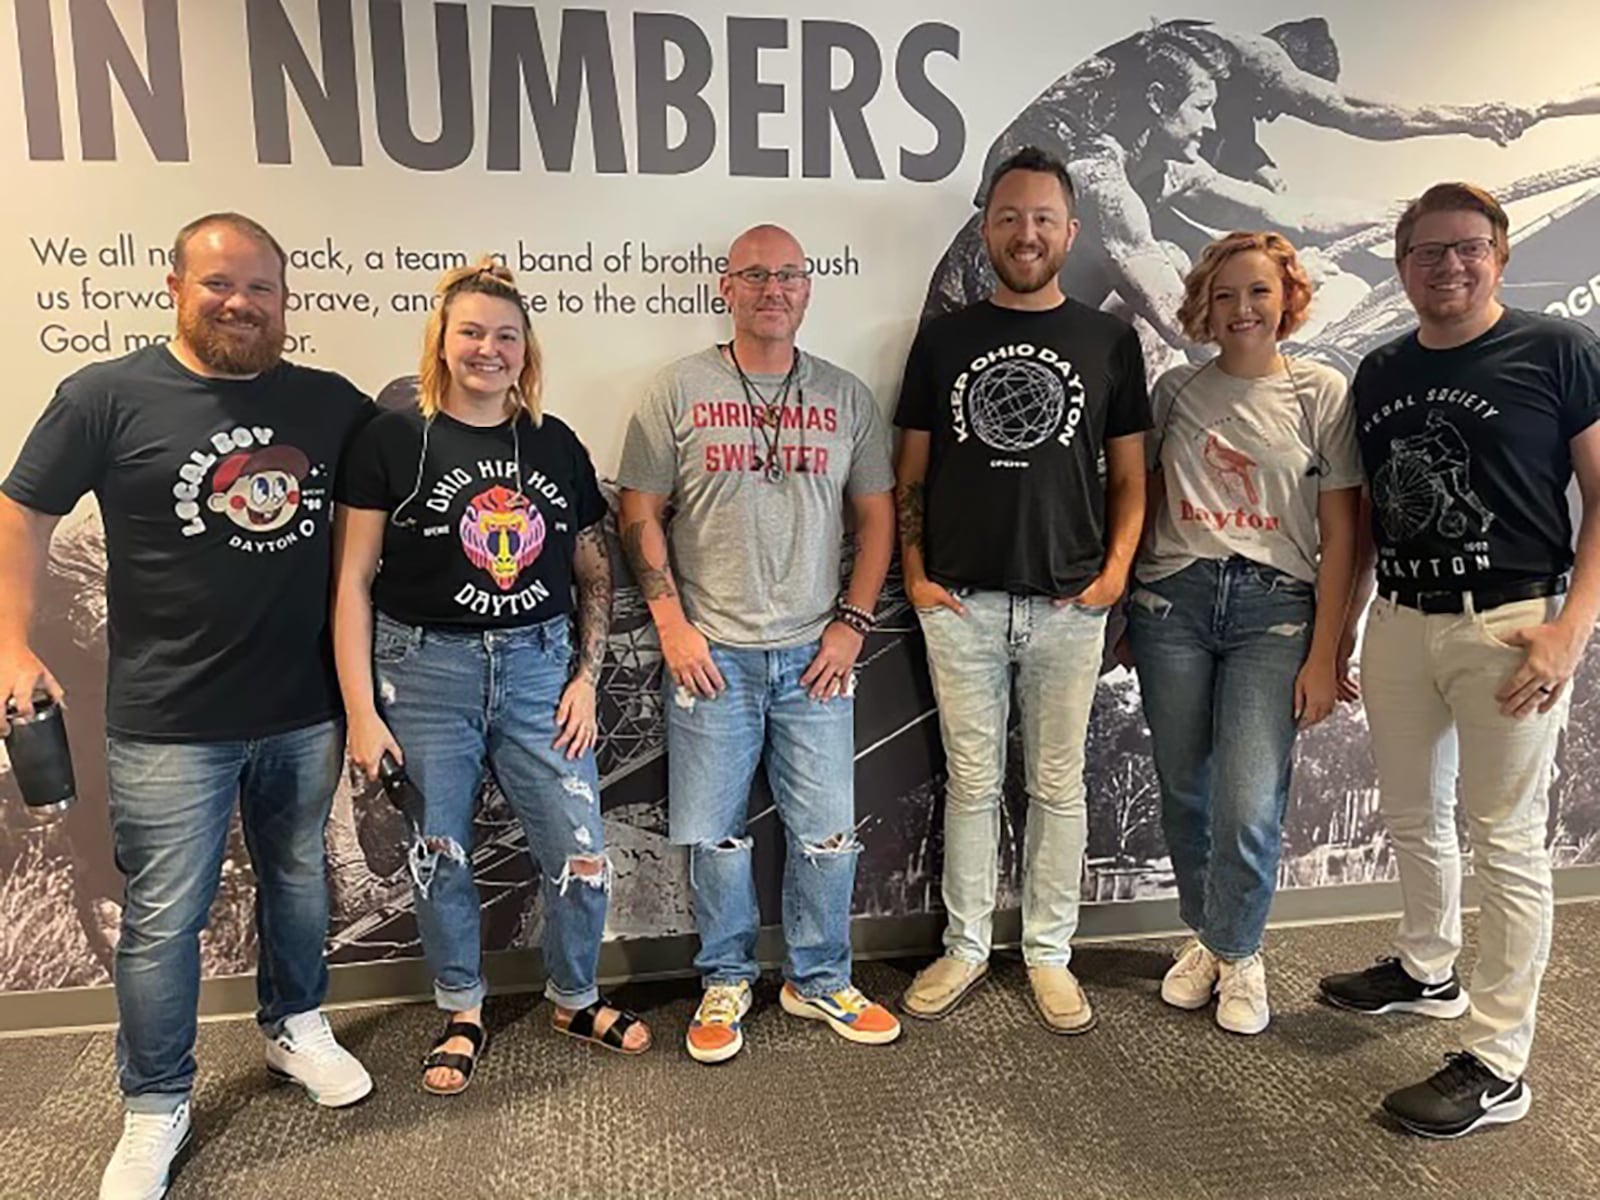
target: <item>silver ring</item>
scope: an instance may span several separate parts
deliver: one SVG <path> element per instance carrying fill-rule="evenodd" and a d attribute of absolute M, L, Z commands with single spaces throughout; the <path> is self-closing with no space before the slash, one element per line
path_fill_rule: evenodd
<path fill-rule="evenodd" d="M 1538 689 L 1539 692 L 1545 694 L 1550 694 L 1554 691 L 1554 687 L 1549 685 L 1540 685 Z"/>

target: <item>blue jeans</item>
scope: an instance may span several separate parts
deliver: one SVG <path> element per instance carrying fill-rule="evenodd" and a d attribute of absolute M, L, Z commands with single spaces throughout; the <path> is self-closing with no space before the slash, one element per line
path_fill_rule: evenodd
<path fill-rule="evenodd" d="M 831 994 L 849 985 L 851 977 L 850 910 L 859 844 L 854 834 L 854 703 L 851 694 L 814 702 L 798 681 L 819 648 L 813 643 L 780 650 L 736 649 L 713 644 L 710 654 L 728 686 L 714 699 L 696 696 L 666 678 L 670 840 L 689 847 L 691 884 L 700 948 L 694 962 L 707 987 L 757 979 L 755 952 L 759 915 L 747 826 L 749 793 L 757 766 L 762 761 L 787 838 L 781 911 L 787 950 L 784 975 L 807 998 Z"/>
<path fill-rule="evenodd" d="M 597 1000 L 596 975 L 611 876 L 605 855 L 599 781 L 593 752 L 573 761 L 554 748 L 558 703 L 569 678 L 573 652 L 566 615 L 514 630 L 459 631 L 409 626 L 375 614 L 374 667 L 381 713 L 404 753 L 407 771 L 425 799 L 425 837 L 453 843 L 465 853 L 459 861 L 440 855 L 426 898 L 417 889 L 416 904 L 423 949 L 434 976 L 436 1005 L 452 1013 L 477 1008 L 487 993 L 481 970 L 480 902 L 471 867 L 473 821 L 486 765 L 522 825 L 541 885 L 546 998 L 566 1008 L 584 1008 Z"/>
<path fill-rule="evenodd" d="M 1005 778 L 1012 668 L 1016 667 L 1028 808 L 1024 843 L 1022 893 L 1023 953 L 1028 966 L 1064 966 L 1071 960 L 1070 940 L 1077 928 L 1087 824 L 1083 747 L 1101 661 L 1107 610 L 991 591 L 960 592 L 965 616 L 943 607 L 917 610 L 926 643 L 947 767 L 944 837 L 943 899 L 947 912 L 945 953 L 976 963 L 988 960 L 997 890 L 1000 811 Z"/>
<path fill-rule="evenodd" d="M 199 937 L 219 885 L 235 798 L 240 804 L 244 836 L 256 877 L 258 1023 L 274 1037 L 287 1017 L 319 1008 L 328 984 L 323 953 L 329 918 L 323 834 L 343 758 L 343 723 L 330 721 L 247 742 L 163 743 L 109 737 L 107 754 L 112 832 L 117 866 L 125 877 L 124 909 L 114 971 L 119 1017 L 116 1058 L 127 1109 L 168 1113 L 180 1105 L 192 1087 L 200 975 Z"/>
<path fill-rule="evenodd" d="M 1214 954 L 1231 961 L 1257 953 L 1275 890 L 1295 735 L 1294 683 L 1311 643 L 1315 599 L 1313 586 L 1270 567 L 1237 557 L 1226 560 L 1201 560 L 1156 583 L 1136 585 L 1130 603 L 1130 637 L 1162 795 L 1164 828 L 1177 882 L 1181 918 Z"/>

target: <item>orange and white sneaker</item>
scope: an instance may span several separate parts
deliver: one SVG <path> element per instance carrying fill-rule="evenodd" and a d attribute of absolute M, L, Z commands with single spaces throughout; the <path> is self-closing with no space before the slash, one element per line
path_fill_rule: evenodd
<path fill-rule="evenodd" d="M 752 992 L 749 982 L 741 981 L 736 984 L 707 986 L 686 1036 L 686 1046 L 689 1054 L 696 1061 L 709 1064 L 723 1062 L 738 1054 L 743 1046 L 742 1020 L 752 1005 Z"/>
<path fill-rule="evenodd" d="M 888 1009 L 872 1001 L 852 985 L 830 995 L 814 998 L 803 997 L 790 982 L 785 982 L 780 994 L 780 1004 L 787 1013 L 805 1019 L 826 1021 L 835 1032 L 847 1040 L 865 1044 L 881 1045 L 895 1041 L 901 1035 L 901 1023 Z"/>

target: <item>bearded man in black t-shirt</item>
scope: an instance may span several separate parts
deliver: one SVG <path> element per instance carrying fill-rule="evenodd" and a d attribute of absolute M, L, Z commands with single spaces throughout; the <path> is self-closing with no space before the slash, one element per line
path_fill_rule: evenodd
<path fill-rule="evenodd" d="M 1064 297 L 1057 278 L 1077 230 L 1071 177 L 1061 162 L 1030 148 L 1001 163 L 985 188 L 983 239 L 999 282 L 993 298 L 925 323 L 910 351 L 895 420 L 902 430 L 896 473 L 905 584 L 925 635 L 948 769 L 944 835 L 943 897 L 948 916 L 944 955 L 916 977 L 901 1003 L 908 1014 L 929 1020 L 945 1016 L 985 976 L 991 944 L 1011 677 L 1016 668 L 1029 804 L 1022 869 L 1022 946 L 1038 1016 L 1052 1033 L 1079 1034 L 1093 1026 L 1094 1013 L 1069 967 L 1087 830 L 1083 747 L 1101 660 L 1107 612 L 1124 591 L 1144 514 L 1143 433 L 1151 424 L 1139 338 L 1127 322 Z"/>
<path fill-rule="evenodd" d="M 373 1083 L 362 1065 L 338 1045 L 319 1009 L 328 983 L 323 951 L 329 917 L 322 836 L 343 756 L 343 729 L 327 631 L 332 487 L 341 452 L 372 406 L 346 379 L 284 362 L 287 256 L 265 228 L 236 213 L 218 213 L 195 220 L 177 235 L 168 285 L 178 314 L 173 340 L 82 369 L 62 382 L 0 489 L 0 698 L 26 717 L 42 691 L 60 701 L 63 689 L 29 644 L 37 582 L 57 520 L 91 490 L 99 503 L 106 537 L 109 660 L 106 717 L 110 816 L 117 863 L 127 880 L 114 973 L 119 1012 L 118 1061 L 126 1111 L 124 1134 L 101 1180 L 101 1200 L 163 1195 L 172 1160 L 189 1135 L 200 964 L 198 937 L 219 882 L 236 797 L 257 880 L 259 1014 L 269 1070 L 300 1082 L 320 1105 L 338 1108 L 365 1097 Z"/>
<path fill-rule="evenodd" d="M 1600 340 L 1576 322 L 1504 308 L 1495 294 L 1510 253 L 1507 216 L 1492 196 L 1471 184 L 1433 186 L 1400 217 L 1396 233 L 1396 264 L 1420 327 L 1366 356 L 1353 379 L 1358 437 L 1374 509 L 1368 549 L 1378 594 L 1366 622 L 1359 677 L 1405 906 L 1393 953 L 1368 969 L 1322 979 L 1322 996 L 1339 1007 L 1366 1013 L 1404 1011 L 1448 1019 L 1470 1014 L 1457 1051 L 1431 1078 L 1388 1094 L 1383 1106 L 1405 1128 L 1427 1136 L 1452 1137 L 1526 1115 L 1532 1094 L 1523 1077 L 1531 1048 L 1539 986 L 1550 948 L 1553 896 L 1546 832 L 1554 757 L 1570 704 L 1570 685 L 1600 607 Z M 1464 807 L 1483 899 L 1477 964 L 1468 997 L 1454 969 L 1461 946 L 1461 865 L 1455 820 L 1457 797 Z M 1576 474 L 1585 515 L 1574 550 L 1567 491 Z M 1349 618 L 1344 661 L 1374 577 L 1370 573 Z"/>

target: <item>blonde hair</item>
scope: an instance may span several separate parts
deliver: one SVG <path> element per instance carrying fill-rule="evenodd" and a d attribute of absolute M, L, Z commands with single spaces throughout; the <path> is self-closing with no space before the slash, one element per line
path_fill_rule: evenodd
<path fill-rule="evenodd" d="M 419 372 L 418 407 L 424 417 L 430 419 L 442 411 L 450 380 L 443 358 L 443 346 L 451 306 L 457 297 L 474 293 L 512 302 L 520 316 L 526 347 L 524 365 L 506 398 L 506 416 L 514 418 L 519 409 L 527 411 L 536 427 L 541 423 L 542 354 L 512 271 L 486 256 L 476 266 L 458 268 L 444 273 L 434 291 L 438 299 L 425 328 Z"/>
<path fill-rule="evenodd" d="M 1262 252 L 1278 268 L 1283 292 L 1282 312 L 1275 338 L 1280 341 L 1302 326 L 1307 318 L 1312 298 L 1312 288 L 1308 275 L 1299 261 L 1294 246 L 1283 236 L 1274 232 L 1236 231 L 1208 244 L 1185 279 L 1185 297 L 1176 314 L 1186 336 L 1198 344 L 1214 341 L 1209 327 L 1212 287 L 1216 275 L 1227 261 L 1237 254 L 1252 251 Z"/>

